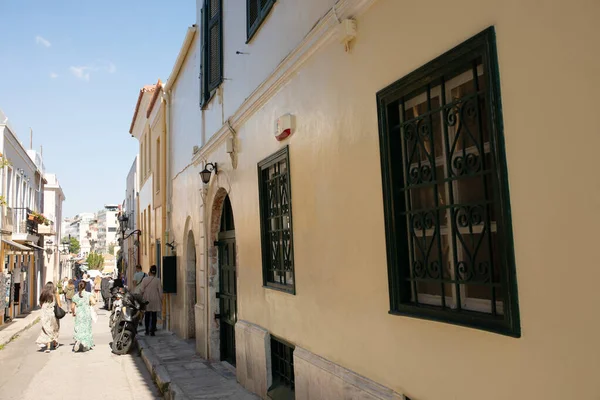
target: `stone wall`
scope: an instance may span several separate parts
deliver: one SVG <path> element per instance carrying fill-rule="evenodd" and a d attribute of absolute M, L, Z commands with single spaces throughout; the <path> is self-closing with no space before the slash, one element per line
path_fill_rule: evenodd
<path fill-rule="evenodd" d="M 272 382 L 271 371 L 270 338 L 269 332 L 262 328 L 246 321 L 238 320 L 235 326 L 236 354 L 236 371 L 238 381 L 247 389 L 252 392 L 257 394 L 267 400 L 267 391 Z"/>
<path fill-rule="evenodd" d="M 368 400 L 405 400 L 404 396 L 351 371 L 341 366 L 331 362 L 303 348 L 296 347 L 294 351 L 294 363 L 296 400 L 316 400 L 339 399 Z"/>

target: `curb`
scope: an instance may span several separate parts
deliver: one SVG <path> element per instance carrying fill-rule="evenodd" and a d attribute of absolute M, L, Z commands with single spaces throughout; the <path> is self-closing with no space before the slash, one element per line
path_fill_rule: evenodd
<path fill-rule="evenodd" d="M 161 365 L 159 360 L 152 350 L 148 346 L 144 339 L 137 339 L 137 345 L 142 359 L 147 368 L 160 391 L 164 396 L 165 400 L 188 400 L 188 398 L 183 392 L 179 386 L 171 382 L 171 378 L 165 367 Z"/>
<path fill-rule="evenodd" d="M 25 331 L 27 330 L 40 321 L 40 317 L 38 315 L 34 320 L 23 327 L 21 328 L 8 338 L 6 339 L 0 340 L 0 347 L 2 347 L 8 344 Z"/>

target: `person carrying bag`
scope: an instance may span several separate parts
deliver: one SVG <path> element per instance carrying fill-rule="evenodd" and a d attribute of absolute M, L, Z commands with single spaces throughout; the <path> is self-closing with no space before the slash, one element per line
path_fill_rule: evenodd
<path fill-rule="evenodd" d="M 162 286 L 160 280 L 156 277 L 157 269 L 156 265 L 152 265 L 150 268 L 149 275 L 143 279 L 139 286 L 141 288 L 139 293 L 143 295 L 144 300 L 148 302 L 145 313 L 145 334 L 148 335 L 155 336 L 157 321 L 157 313 L 161 311 L 162 301 Z"/>

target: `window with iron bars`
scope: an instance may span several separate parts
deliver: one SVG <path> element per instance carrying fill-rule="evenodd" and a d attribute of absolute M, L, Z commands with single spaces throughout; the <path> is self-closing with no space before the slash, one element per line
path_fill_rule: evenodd
<path fill-rule="evenodd" d="M 388 259 L 391 313 L 450 322 L 518 337 L 520 333 L 510 210 L 494 29 L 490 28 L 434 60 L 378 93 L 378 101 Z"/>
<path fill-rule="evenodd" d="M 268 394 L 271 399 L 282 400 L 293 400 L 295 397 L 295 389 L 294 366 L 293 358 L 294 346 L 281 340 L 271 336 L 271 356 L 272 378 L 272 384 L 269 389 Z"/>
<path fill-rule="evenodd" d="M 263 267 L 263 282 L 265 286 L 295 294 L 292 222 L 291 191 L 289 164 L 289 152 L 287 146 L 273 155 L 262 161 L 258 165 L 260 207 Z"/>

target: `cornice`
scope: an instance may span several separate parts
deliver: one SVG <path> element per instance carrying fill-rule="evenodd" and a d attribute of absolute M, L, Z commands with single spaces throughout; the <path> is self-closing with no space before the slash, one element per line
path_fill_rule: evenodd
<path fill-rule="evenodd" d="M 332 7 L 315 25 L 299 44 L 288 54 L 271 74 L 259 85 L 228 120 L 232 128 L 236 130 L 246 122 L 249 118 L 266 104 L 292 77 L 313 54 L 332 40 L 340 20 L 348 18 L 357 18 L 378 0 L 339 0 L 335 6 L 335 11 Z M 226 140 L 231 127 L 226 123 L 192 156 L 192 164 L 197 165 Z"/>

